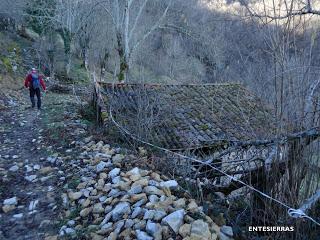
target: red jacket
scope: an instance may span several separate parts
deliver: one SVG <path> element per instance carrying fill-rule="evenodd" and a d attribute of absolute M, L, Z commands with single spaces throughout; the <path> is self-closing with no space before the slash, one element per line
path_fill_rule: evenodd
<path fill-rule="evenodd" d="M 32 74 L 30 74 L 32 73 L 28 74 L 25 80 L 24 85 L 26 88 L 30 88 L 30 86 L 32 82 Z M 42 76 L 40 75 L 39 74 L 40 85 L 42 86 L 43 90 L 47 90 L 46 89 L 45 83 Z"/>

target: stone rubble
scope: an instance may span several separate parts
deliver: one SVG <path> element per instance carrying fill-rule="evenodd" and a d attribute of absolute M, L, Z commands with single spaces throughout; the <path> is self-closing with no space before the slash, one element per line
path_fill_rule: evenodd
<path fill-rule="evenodd" d="M 132 168 L 128 163 L 126 155 L 120 153 L 121 149 L 114 149 L 101 141 L 96 143 L 90 137 L 85 139 L 82 145 L 83 152 L 80 154 L 78 163 L 82 163 L 81 180 L 74 188 L 67 188 L 65 193 L 61 196 L 65 207 L 66 217 L 66 224 L 61 227 L 59 234 L 61 236 L 69 235 L 74 236 L 79 232 L 87 232 L 89 239 L 139 239 L 143 240 L 178 239 L 190 240 L 201 239 L 215 240 L 221 237 L 229 240 L 233 239 L 232 227 L 226 226 L 220 227 L 204 214 L 201 209 L 193 199 L 179 198 L 174 195 L 174 191 L 179 191 L 179 185 L 177 181 L 168 179 L 155 172 L 136 167 Z M 53 157 L 47 159 L 53 162 Z"/>

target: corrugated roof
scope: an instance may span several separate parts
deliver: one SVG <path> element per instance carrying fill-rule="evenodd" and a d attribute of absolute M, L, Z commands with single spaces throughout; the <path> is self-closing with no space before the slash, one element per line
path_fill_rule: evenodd
<path fill-rule="evenodd" d="M 259 99 L 240 84 L 214 84 L 192 85 L 163 85 L 141 84 L 118 84 L 100 83 L 104 93 L 105 102 L 111 103 L 116 120 L 129 130 L 142 137 L 149 141 L 170 149 L 175 149 L 198 148 L 208 143 L 217 142 L 224 140 L 241 141 L 256 139 L 266 138 L 272 133 L 273 125 L 273 114 Z"/>

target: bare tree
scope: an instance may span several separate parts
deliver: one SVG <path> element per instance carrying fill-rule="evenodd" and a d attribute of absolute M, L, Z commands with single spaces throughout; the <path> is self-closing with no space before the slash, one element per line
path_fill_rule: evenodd
<path fill-rule="evenodd" d="M 119 68 L 118 81 L 125 81 L 128 79 L 128 75 L 130 68 L 132 64 L 133 58 L 136 51 L 141 45 L 160 25 L 166 16 L 171 4 L 171 0 L 167 4 L 164 9 L 162 14 L 155 22 L 152 26 L 139 29 L 146 7 L 149 2 L 148 0 L 139 1 L 129 0 L 121 1 L 115 0 L 117 1 L 107 1 L 105 5 L 103 6 L 105 11 L 111 19 L 114 28 L 114 32 L 116 37 L 117 49 L 119 56 Z M 142 33 L 137 34 L 135 33 L 142 30 Z"/>

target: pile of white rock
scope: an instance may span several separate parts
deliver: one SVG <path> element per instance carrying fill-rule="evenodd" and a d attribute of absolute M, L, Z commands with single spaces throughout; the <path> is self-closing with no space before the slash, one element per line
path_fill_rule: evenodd
<path fill-rule="evenodd" d="M 88 165 L 84 172 L 92 172 L 87 176 L 82 176 L 81 181 L 75 189 L 69 189 L 62 196 L 64 204 L 67 209 L 67 223 L 60 230 L 60 236 L 69 235 L 75 235 L 79 232 L 88 232 L 88 239 L 137 239 L 146 240 L 173 239 L 198 240 L 202 239 L 223 240 L 232 239 L 233 235 L 232 228 L 228 226 L 219 226 L 203 213 L 201 209 L 193 199 L 179 198 L 173 195 L 172 191 L 179 191 L 179 184 L 174 180 L 170 180 L 155 172 L 134 167 L 130 169 L 126 166 L 126 156 L 119 153 L 119 149 L 114 149 L 102 142 L 96 143 L 87 139 L 87 144 L 83 146 L 84 151 L 79 158 Z M 79 209 L 74 215 L 74 209 Z"/>

